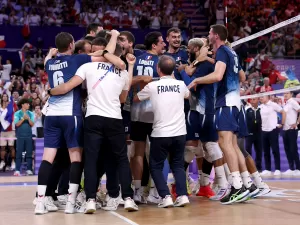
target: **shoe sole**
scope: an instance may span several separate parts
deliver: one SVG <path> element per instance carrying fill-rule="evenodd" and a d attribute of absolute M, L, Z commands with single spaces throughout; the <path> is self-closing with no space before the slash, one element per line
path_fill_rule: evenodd
<path fill-rule="evenodd" d="M 239 195 L 235 198 L 228 202 L 221 202 L 221 204 L 226 205 L 228 205 L 234 203 L 240 199 L 243 198 L 249 194 L 249 190 L 248 190 L 243 193 Z"/>
<path fill-rule="evenodd" d="M 96 211 L 96 209 L 88 209 L 88 210 L 83 213 L 85 214 L 94 214 Z"/>
<path fill-rule="evenodd" d="M 271 192 L 271 189 L 265 189 L 260 193 L 258 193 L 255 197 L 255 198 L 263 196 Z M 268 191 L 265 191 L 266 190 Z"/>
<path fill-rule="evenodd" d="M 190 204 L 190 202 L 186 202 L 184 203 L 179 205 L 175 205 L 174 203 L 174 207 L 184 207 Z"/>
<path fill-rule="evenodd" d="M 131 212 L 138 211 L 138 209 L 133 207 L 127 207 L 123 209 L 127 210 L 125 211 Z"/>
<path fill-rule="evenodd" d="M 35 215 L 43 215 L 49 212 L 45 211 L 35 211 Z"/>
<path fill-rule="evenodd" d="M 71 211 L 65 211 L 65 214 L 75 214 L 75 210 Z"/>

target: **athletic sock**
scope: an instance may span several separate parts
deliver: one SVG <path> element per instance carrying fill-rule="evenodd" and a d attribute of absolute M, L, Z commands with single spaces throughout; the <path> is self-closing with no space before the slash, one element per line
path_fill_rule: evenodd
<path fill-rule="evenodd" d="M 77 192 L 78 190 L 79 184 L 69 183 L 69 187 L 68 192 L 69 192 L 68 201 L 72 203 L 73 204 L 74 204 L 77 196 Z"/>
<path fill-rule="evenodd" d="M 251 176 L 253 179 L 253 183 L 258 187 L 262 186 L 262 179 L 258 171 L 254 172 L 256 173 L 251 174 Z"/>
<path fill-rule="evenodd" d="M 217 166 L 219 167 L 215 167 L 216 178 L 215 178 L 218 185 L 222 188 L 226 188 L 228 185 L 228 184 L 225 173 L 224 166 Z"/>
<path fill-rule="evenodd" d="M 82 169 L 81 162 L 73 162 L 71 163 L 70 174 L 70 183 L 75 184 L 80 184 L 81 177 L 82 173 Z"/>
<path fill-rule="evenodd" d="M 141 180 L 133 180 L 133 182 L 135 189 L 140 189 L 141 187 Z"/>
<path fill-rule="evenodd" d="M 248 171 L 244 171 L 246 172 L 242 172 L 241 175 L 243 183 L 246 188 L 250 188 L 253 183 L 251 179 Z"/>
<path fill-rule="evenodd" d="M 49 162 L 45 160 L 44 159 L 41 163 L 39 170 L 38 177 L 38 186 L 37 190 L 38 194 L 38 198 L 44 198 L 46 191 L 48 179 L 51 173 L 52 168 L 52 164 Z"/>
<path fill-rule="evenodd" d="M 210 181 L 210 175 L 203 172 L 202 173 L 200 180 L 200 186 L 205 186 L 209 185 Z"/>
<path fill-rule="evenodd" d="M 242 188 L 243 183 L 241 177 L 240 172 L 238 171 L 230 173 L 232 174 L 232 184 L 235 189 L 239 189 Z"/>
<path fill-rule="evenodd" d="M 45 196 L 47 186 L 45 185 L 38 185 L 37 191 L 38 193 L 38 197 L 39 199 L 43 199 Z"/>
<path fill-rule="evenodd" d="M 233 181 L 232 180 L 232 175 L 227 164 L 228 163 L 224 163 L 224 169 L 228 183 L 229 183 L 231 186 Z"/>

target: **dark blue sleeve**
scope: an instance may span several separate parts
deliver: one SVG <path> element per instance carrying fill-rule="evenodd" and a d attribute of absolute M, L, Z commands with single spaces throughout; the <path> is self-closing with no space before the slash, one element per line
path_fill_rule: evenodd
<path fill-rule="evenodd" d="M 134 49 L 134 56 L 137 57 L 145 53 L 143 50 L 138 49 Z"/>
<path fill-rule="evenodd" d="M 196 78 L 193 76 L 191 77 L 187 75 L 188 74 L 184 71 L 186 70 L 182 70 L 180 73 L 181 77 L 181 81 L 182 79 L 187 86 Z"/>
<path fill-rule="evenodd" d="M 84 64 L 87 63 L 92 62 L 92 60 L 91 56 L 90 56 L 86 54 L 77 54 L 79 55 L 74 55 L 75 59 L 74 59 L 78 66 L 79 67 Z"/>
<path fill-rule="evenodd" d="M 216 62 L 220 61 L 226 64 L 227 66 L 229 63 L 228 55 L 224 49 L 220 48 L 217 50 L 216 57 Z"/>

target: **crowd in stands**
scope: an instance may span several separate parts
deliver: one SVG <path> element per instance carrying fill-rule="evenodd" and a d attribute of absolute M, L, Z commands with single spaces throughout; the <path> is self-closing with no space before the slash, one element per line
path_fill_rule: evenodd
<path fill-rule="evenodd" d="M 154 29 L 160 29 L 160 27 L 189 27 L 189 22 L 181 7 L 181 0 L 176 0 L 136 1 L 122 1 L 84 0 L 80 1 L 72 0 L 67 1 L 61 0 L 0 0 L 0 25 L 23 25 L 27 23 L 31 26 L 52 26 L 50 25 L 60 26 L 63 24 L 76 24 L 84 26 L 91 23 L 102 23 L 105 29 L 110 29 L 115 27 L 132 28 L 144 28 L 148 27 Z"/>

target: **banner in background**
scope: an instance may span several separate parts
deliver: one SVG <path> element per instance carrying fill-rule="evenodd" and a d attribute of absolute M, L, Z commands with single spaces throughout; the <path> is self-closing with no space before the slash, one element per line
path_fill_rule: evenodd
<path fill-rule="evenodd" d="M 273 59 L 272 61 L 275 65 L 277 70 L 280 72 L 284 72 L 288 70 L 289 67 L 296 75 L 296 76 L 300 81 L 300 60 L 286 59 Z"/>

